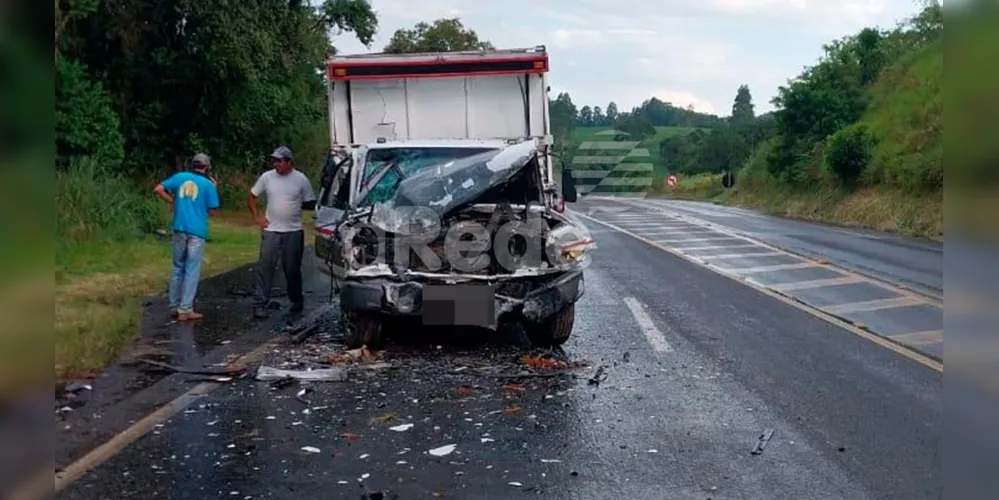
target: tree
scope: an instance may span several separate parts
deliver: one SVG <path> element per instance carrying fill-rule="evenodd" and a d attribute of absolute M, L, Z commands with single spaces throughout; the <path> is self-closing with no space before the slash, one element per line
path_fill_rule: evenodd
<path fill-rule="evenodd" d="M 601 107 L 599 106 L 594 106 L 593 111 L 593 124 L 599 126 L 603 126 L 607 123 Z"/>
<path fill-rule="evenodd" d="M 627 140 L 634 141 L 642 141 L 656 134 L 656 130 L 650 121 L 644 115 L 636 114 L 625 114 L 614 125 L 614 129 L 628 134 Z"/>
<path fill-rule="evenodd" d="M 577 110 L 568 93 L 562 92 L 555 99 L 550 101 L 549 106 L 549 112 L 551 119 L 551 124 L 552 134 L 557 144 L 566 144 L 567 146 L 571 132 L 577 121 Z"/>
<path fill-rule="evenodd" d="M 608 124 L 613 124 L 617 121 L 619 112 L 617 104 L 614 101 L 609 102 L 605 111 L 606 121 L 607 119 Z"/>
<path fill-rule="evenodd" d="M 748 85 L 741 85 L 738 89 L 732 109 L 732 115 L 729 122 L 738 130 L 743 130 L 754 122 L 755 118 L 754 106 L 752 102 L 752 97 Z"/>
<path fill-rule="evenodd" d="M 258 165 L 262 146 L 288 142 L 293 148 L 312 131 L 311 125 L 324 121 L 325 103 L 323 82 L 317 73 L 333 50 L 329 36 L 352 32 L 363 44 L 369 44 L 377 28 L 377 19 L 367 0 L 327 0 L 320 2 L 257 0 L 242 0 L 236 9 L 233 2 L 198 2 L 191 0 L 131 1 L 121 0 L 67 2 L 57 11 L 58 57 L 73 61 L 107 94 L 110 109 L 118 116 L 128 167 L 137 173 L 155 171 L 180 163 L 195 147 L 208 149 L 218 164 Z M 79 144 L 63 132 L 57 132 L 56 142 Z M 63 65 L 58 71 L 70 71 L 74 65 Z"/>
<path fill-rule="evenodd" d="M 593 125 L 593 110 L 590 106 L 586 105 L 580 109 L 579 114 L 579 123 L 585 126 L 589 126 Z"/>
<path fill-rule="evenodd" d="M 487 41 L 480 40 L 476 32 L 470 29 L 466 29 L 458 18 L 438 19 L 431 24 L 420 22 L 410 29 L 398 29 L 383 50 L 388 53 L 445 52 L 482 50 L 490 50 L 494 49 L 493 45 Z"/>

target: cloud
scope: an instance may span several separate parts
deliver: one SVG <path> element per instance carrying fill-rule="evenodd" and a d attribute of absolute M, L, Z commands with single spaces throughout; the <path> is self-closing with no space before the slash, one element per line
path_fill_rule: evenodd
<path fill-rule="evenodd" d="M 654 95 L 681 105 L 692 104 L 699 110 L 711 109 L 727 115 L 739 84 L 747 84 L 751 88 L 758 113 L 771 110 L 769 102 L 778 87 L 822 56 L 822 44 L 872 25 L 890 26 L 919 9 L 911 0 L 670 0 L 666 2 L 620 2 L 616 0 L 517 0 L 470 2 L 463 0 L 426 0 L 417 6 L 406 0 L 371 0 L 380 20 L 379 32 L 370 48 L 365 48 L 349 35 L 337 37 L 333 43 L 346 54 L 381 50 L 396 29 L 444 17 L 460 17 L 464 25 L 501 48 L 548 46 L 552 69 L 549 76 L 554 96 L 556 88 L 569 92 L 577 105 L 604 105 L 613 99 L 625 111 Z"/>
<path fill-rule="evenodd" d="M 699 112 L 713 114 L 718 114 L 716 109 L 712 103 L 689 92 L 680 90 L 656 90 L 651 95 L 663 101 L 667 102 L 679 107 L 686 108 L 693 105 L 694 110 Z"/>

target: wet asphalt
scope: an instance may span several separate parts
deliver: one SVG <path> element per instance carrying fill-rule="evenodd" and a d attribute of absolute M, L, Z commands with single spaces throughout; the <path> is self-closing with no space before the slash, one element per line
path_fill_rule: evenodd
<path fill-rule="evenodd" d="M 577 307 L 574 335 L 557 357 L 571 363 L 571 368 L 537 372 L 524 367 L 522 356 L 534 353 L 518 330 L 445 332 L 403 327 L 377 360 L 349 365 L 347 380 L 279 388 L 247 378 L 225 384 L 93 470 L 56 496 L 69 499 L 336 498 L 546 498 L 793 499 L 940 498 L 942 493 L 942 374 L 723 276 L 606 228 L 591 227 L 599 246 L 586 273 L 586 293 Z M 312 280 L 308 314 L 319 319 L 317 333 L 300 345 L 284 343 L 267 353 L 264 363 L 284 368 L 341 355 L 340 330 L 322 280 Z M 243 334 L 258 340 L 279 335 L 279 319 Z M 774 431 L 760 454 L 750 453 L 766 430 Z M 643 321 L 633 312 L 637 306 L 652 322 Z"/>

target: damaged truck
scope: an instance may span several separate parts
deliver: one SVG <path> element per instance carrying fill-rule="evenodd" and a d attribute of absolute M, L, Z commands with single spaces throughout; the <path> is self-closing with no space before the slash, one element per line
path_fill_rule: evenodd
<path fill-rule="evenodd" d="M 519 323 L 535 346 L 557 346 L 569 339 L 574 323 L 575 305 L 584 292 L 583 272 L 595 243 L 584 227 L 565 215 L 565 202 L 575 202 L 577 194 L 570 170 L 562 167 L 560 183 L 555 181 L 547 79 L 548 58 L 544 47 L 514 50 L 412 54 L 373 54 L 335 57 L 327 64 L 331 151 L 320 182 L 319 206 L 315 218 L 315 251 L 337 289 L 346 341 L 350 347 L 380 347 L 390 323 L 497 328 L 506 323 Z"/>

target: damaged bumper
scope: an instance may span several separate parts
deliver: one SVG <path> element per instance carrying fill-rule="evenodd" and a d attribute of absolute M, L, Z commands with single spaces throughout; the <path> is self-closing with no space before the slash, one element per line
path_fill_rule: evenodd
<path fill-rule="evenodd" d="M 484 293 L 492 296 L 491 318 L 483 318 L 475 324 L 459 323 L 468 326 L 494 327 L 508 317 L 522 318 L 534 322 L 541 322 L 579 300 L 584 292 L 583 273 L 581 269 L 564 273 L 548 281 L 531 285 L 526 293 L 519 297 L 504 293 L 504 286 L 467 284 L 462 285 L 412 281 L 402 282 L 381 278 L 344 282 L 340 292 L 341 308 L 346 311 L 360 311 L 403 316 L 422 316 L 426 319 L 424 304 L 424 295 L 426 287 L 445 287 L 456 290 L 463 286 L 478 288 L 477 293 L 458 293 L 465 298 L 456 297 L 452 306 L 455 311 L 479 307 Z"/>

